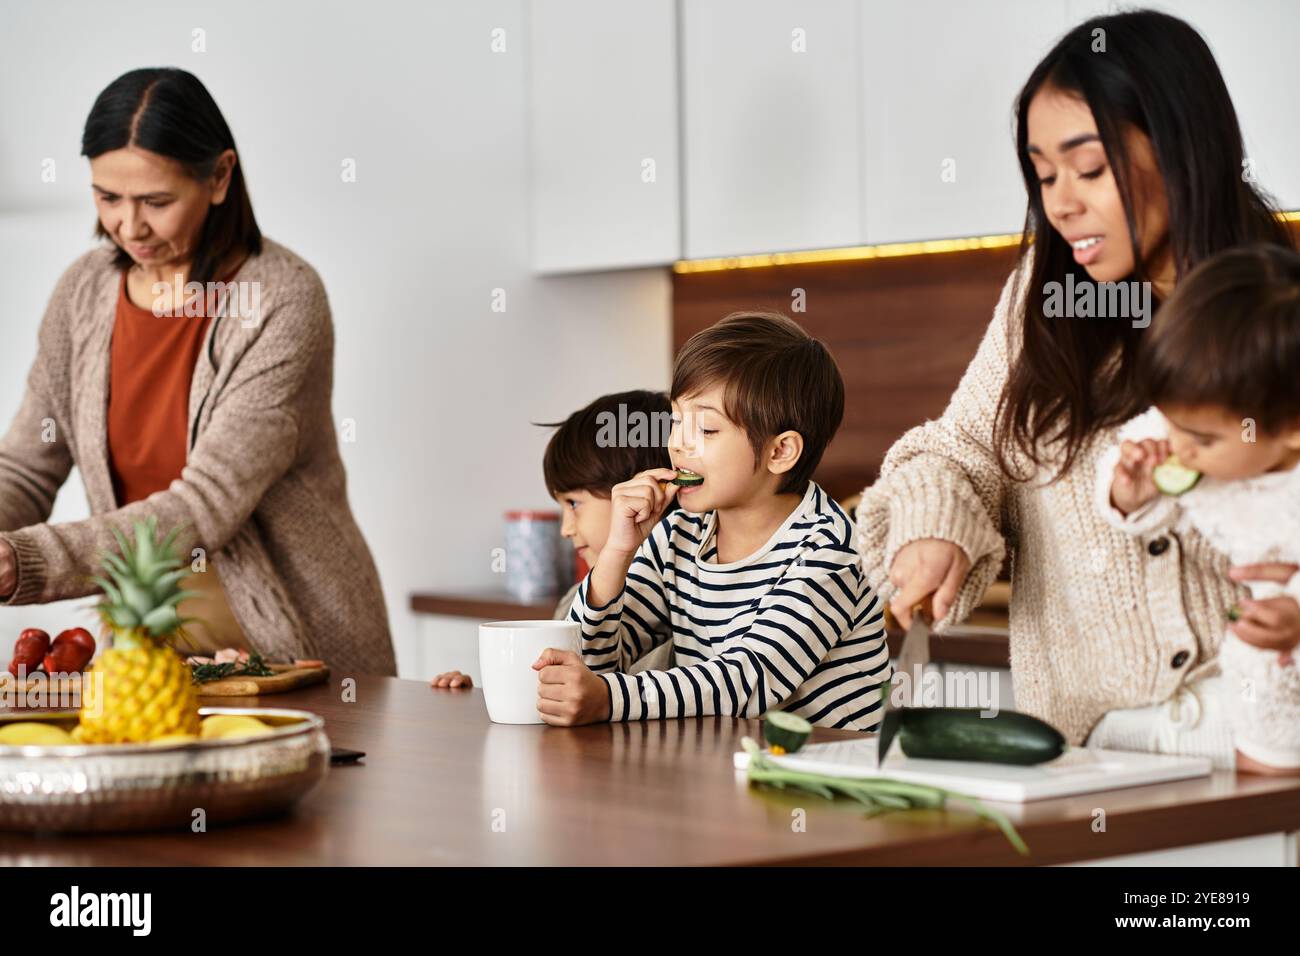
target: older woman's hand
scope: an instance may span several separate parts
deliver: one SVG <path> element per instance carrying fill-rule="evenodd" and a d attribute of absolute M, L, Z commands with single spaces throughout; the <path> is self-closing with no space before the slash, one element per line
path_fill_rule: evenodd
<path fill-rule="evenodd" d="M 1242 617 L 1230 625 L 1230 629 L 1245 642 L 1261 648 L 1277 650 L 1288 660 L 1291 652 L 1300 642 L 1300 605 L 1293 596 L 1283 595 L 1263 600 L 1245 600 L 1241 602 Z M 1285 584 L 1300 570 L 1300 566 L 1287 563 L 1266 563 L 1232 568 L 1229 573 L 1233 580 L 1240 582 L 1253 581 L 1272 581 Z"/>
<path fill-rule="evenodd" d="M 7 598 L 15 591 L 17 580 L 17 560 L 12 548 L 7 541 L 0 539 L 0 598 Z"/>

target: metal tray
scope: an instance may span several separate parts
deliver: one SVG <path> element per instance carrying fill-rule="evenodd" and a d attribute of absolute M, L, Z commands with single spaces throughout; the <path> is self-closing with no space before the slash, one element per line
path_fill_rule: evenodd
<path fill-rule="evenodd" d="M 272 708 L 202 707 L 199 715 L 251 715 L 275 727 L 272 733 L 256 737 L 156 745 L 0 746 L 0 830 L 90 832 L 190 828 L 201 818 L 208 825 L 269 816 L 285 811 L 321 781 L 329 769 L 330 746 L 321 717 L 306 711 Z M 39 720 L 70 728 L 76 724 L 76 711 L 16 711 L 0 715 L 0 723 Z"/>

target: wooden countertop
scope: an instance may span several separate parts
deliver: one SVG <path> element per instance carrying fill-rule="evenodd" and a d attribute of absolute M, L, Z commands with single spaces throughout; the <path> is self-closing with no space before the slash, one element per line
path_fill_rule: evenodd
<path fill-rule="evenodd" d="M 522 620 L 546 620 L 552 618 L 561 595 L 544 596 L 534 601 L 521 601 L 503 589 L 452 593 L 446 592 L 417 592 L 410 595 L 409 608 L 417 613 L 473 618 L 491 621 Z"/>
<path fill-rule="evenodd" d="M 992 608 L 977 608 L 967 621 L 946 633 L 932 635 L 931 658 L 938 662 L 989 667 L 1010 668 L 1010 660 L 1006 610 Z M 503 590 L 456 593 L 438 592 L 416 592 L 410 596 L 409 607 L 416 613 L 445 615 L 493 621 L 551 619 L 559 594 L 531 602 L 520 601 Z M 891 654 L 897 655 L 903 635 L 902 630 L 890 629 L 888 633 Z"/>
<path fill-rule="evenodd" d="M 1008 864 L 1024 863 L 998 831 L 961 810 L 908 812 L 867 819 L 852 801 L 828 802 L 811 795 L 751 789 L 731 765 L 742 735 L 757 736 L 759 723 L 722 717 L 580 727 L 505 726 L 489 723 L 480 691 L 437 691 L 420 682 L 360 675 L 355 703 L 343 703 L 337 675 L 328 684 L 264 698 L 265 705 L 309 709 L 324 717 L 332 744 L 369 754 L 359 765 L 337 767 L 288 817 L 216 828 L 200 836 L 188 832 L 93 836 L 0 834 L 0 865 L 413 865 Z M 1003 805 L 1033 852 L 1030 862 L 1051 864 L 1300 828 L 1300 780 L 1217 773 L 1207 778 L 1017 805 Z M 806 832 L 792 832 L 792 810 L 807 811 Z M 853 736 L 852 732 L 817 730 L 813 740 Z M 1106 810 L 1106 832 L 1092 830 L 1097 808 Z"/>

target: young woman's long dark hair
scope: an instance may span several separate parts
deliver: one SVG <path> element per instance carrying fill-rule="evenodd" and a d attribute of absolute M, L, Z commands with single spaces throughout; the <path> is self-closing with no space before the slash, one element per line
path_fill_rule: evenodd
<path fill-rule="evenodd" d="M 1116 424 L 1139 412 L 1145 403 L 1132 367 L 1141 331 L 1124 322 L 1045 319 L 1042 289 L 1073 272 L 1075 284 L 1091 281 L 1045 213 L 1038 177 L 1028 154 L 1028 106 L 1044 86 L 1081 98 L 1091 110 L 1126 212 L 1135 265 L 1134 280 L 1144 281 L 1130 164 L 1123 133 L 1132 127 L 1149 138 L 1166 191 L 1170 251 L 1179 278 L 1212 253 L 1252 240 L 1292 245 L 1288 231 L 1245 173 L 1243 142 L 1235 110 L 1212 53 L 1200 35 L 1183 20 L 1150 10 L 1092 18 L 1069 31 L 1036 67 L 1017 98 L 1017 149 L 1029 201 L 1020 259 L 1030 270 L 1020 317 L 1023 349 L 1014 359 L 998 410 L 993 437 L 1001 469 L 1014 480 L 1029 477 L 1011 463 L 1017 452 L 1038 467 L 1050 461 L 1060 478 L 1071 468 L 1084 444 L 1097 429 Z M 1104 52 L 1093 50 L 1098 39 L 1104 39 Z"/>
<path fill-rule="evenodd" d="M 219 108 L 203 84 L 193 75 L 177 68 L 149 68 L 130 71 L 117 78 L 99 94 L 83 127 L 82 155 L 92 159 L 104 153 L 133 146 L 179 161 L 193 178 L 202 181 L 212 175 L 217 159 L 225 149 L 235 149 L 234 138 Z M 254 216 L 241 165 L 237 160 L 224 203 L 211 207 L 202 228 L 191 269 L 190 280 L 202 283 L 224 279 L 215 273 L 234 252 L 256 255 L 262 251 L 262 237 Z M 126 269 L 134 262 L 125 250 L 118 248 L 114 262 L 118 268 Z M 96 223 L 95 236 L 111 239 L 100 222 Z"/>

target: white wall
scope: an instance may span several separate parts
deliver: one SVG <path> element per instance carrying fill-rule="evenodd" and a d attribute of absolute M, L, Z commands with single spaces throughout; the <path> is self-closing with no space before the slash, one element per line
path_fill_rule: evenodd
<path fill-rule="evenodd" d="M 1293 81 L 1296 38 L 1300 37 L 1300 7 L 1292 0 L 1251 0 L 1245 3 L 1208 0 L 1067 0 L 1067 22 L 1070 27 L 1092 16 L 1138 7 L 1152 8 L 1179 17 L 1201 33 L 1213 53 L 1231 97 L 1242 130 L 1247 156 L 1253 161 L 1257 181 L 1285 211 L 1300 208 L 1300 167 L 1294 160 L 1300 141 Z"/>
<path fill-rule="evenodd" d="M 191 70 L 207 85 L 235 133 L 262 231 L 304 256 L 322 275 L 330 296 L 337 334 L 335 420 L 356 419 L 356 442 L 342 445 L 354 509 L 380 566 L 403 677 L 424 676 L 415 617 L 406 608 L 411 590 L 491 588 L 490 550 L 500 543 L 503 509 L 549 505 L 539 468 L 547 433 L 529 420 L 555 421 L 602 392 L 667 385 L 670 357 L 670 288 L 666 270 L 541 279 L 529 274 L 527 64 L 524 0 L 425 3 L 257 2 L 228 0 L 218 3 L 5 0 L 0 28 L 0 59 L 8 81 L 0 86 L 0 283 L 6 303 L 0 329 L 0 428 L 17 407 L 43 307 L 61 270 L 89 245 L 94 216 L 86 161 L 78 156 L 82 124 L 96 94 L 116 76 L 139 66 L 172 65 Z M 0 666 L 22 626 L 57 629 L 85 622 L 77 607 L 0 609 Z M 58 498 L 55 520 L 77 519 L 88 512 L 75 477 Z M 358 182 L 342 184 L 339 165 L 346 156 L 357 160 Z M 491 312 L 490 295 L 496 286 L 507 290 L 507 313 Z M 41 160 L 56 159 L 57 182 L 41 183 Z M 505 29 L 506 53 L 490 52 L 492 29 Z M 206 29 L 206 53 L 191 52 L 192 30 Z"/>

